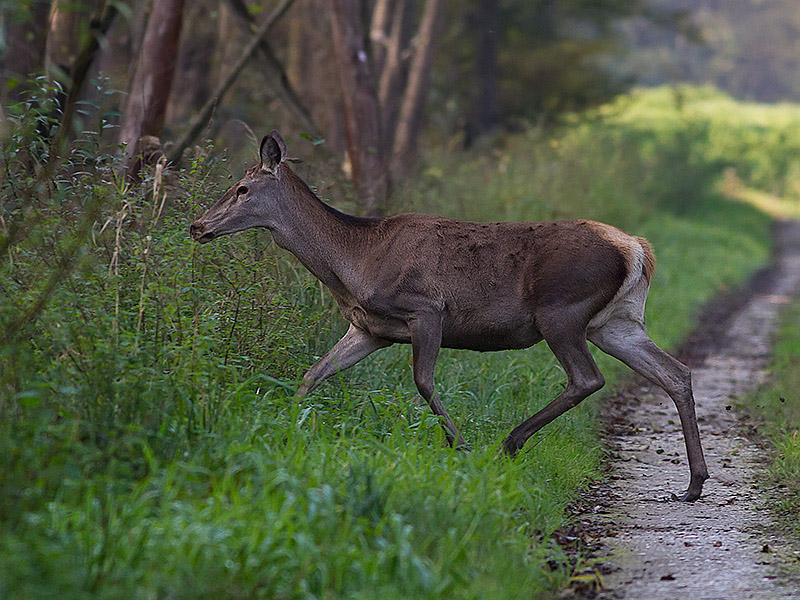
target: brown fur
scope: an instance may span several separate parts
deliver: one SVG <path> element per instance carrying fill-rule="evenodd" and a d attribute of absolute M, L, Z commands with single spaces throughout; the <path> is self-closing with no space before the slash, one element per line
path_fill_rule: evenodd
<path fill-rule="evenodd" d="M 567 373 L 567 388 L 552 402 L 512 431 L 503 447 L 513 455 L 533 433 L 604 385 L 604 380 L 588 349 L 586 338 L 665 387 L 678 405 L 689 451 L 693 479 L 685 499 L 696 499 L 706 474 L 695 420 L 688 369 L 658 349 L 645 334 L 643 317 L 646 292 L 638 268 L 649 282 L 655 267 L 652 249 L 646 240 L 629 235 L 612 226 L 585 220 L 521 223 L 473 223 L 420 214 L 406 214 L 380 219 L 366 219 L 343 214 L 319 200 L 302 180 L 284 163 L 286 146 L 276 131 L 262 140 L 261 165 L 252 169 L 191 227 L 192 236 L 201 242 L 252 227 L 270 228 L 277 244 L 293 253 L 332 293 L 351 328 L 333 349 L 309 369 L 297 394 L 302 396 L 336 372 L 348 368 L 375 350 L 396 343 L 411 343 L 415 381 L 420 392 L 441 420 L 450 443 L 466 446 L 435 391 L 433 373 L 441 346 L 485 351 L 524 348 L 545 340 Z"/>

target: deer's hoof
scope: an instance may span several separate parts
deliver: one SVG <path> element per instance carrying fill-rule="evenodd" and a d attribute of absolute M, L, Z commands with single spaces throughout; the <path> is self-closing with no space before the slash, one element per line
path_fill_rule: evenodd
<path fill-rule="evenodd" d="M 686 502 L 693 502 L 700 498 L 701 494 L 701 491 L 688 490 L 679 496 L 675 494 L 671 494 L 671 498 L 673 501 Z"/>
<path fill-rule="evenodd" d="M 508 436 L 503 443 L 503 450 L 505 454 L 512 458 L 516 456 L 517 452 L 522 448 L 522 444 L 520 443 L 511 436 Z"/>
<path fill-rule="evenodd" d="M 701 494 L 702 494 L 703 484 L 709 477 L 707 471 L 703 470 L 702 472 L 696 475 L 692 475 L 688 489 L 679 497 L 672 493 L 672 499 L 676 501 L 687 502 L 693 502 L 700 498 Z"/>

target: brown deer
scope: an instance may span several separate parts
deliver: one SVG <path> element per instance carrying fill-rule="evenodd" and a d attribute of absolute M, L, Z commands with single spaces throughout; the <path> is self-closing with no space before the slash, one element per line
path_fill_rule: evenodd
<path fill-rule="evenodd" d="M 585 220 L 518 223 L 472 223 L 419 214 L 405 214 L 384 218 L 361 218 L 343 214 L 318 199 L 301 178 L 286 165 L 286 145 L 276 130 L 262 139 L 259 162 L 190 228 L 191 236 L 200 243 L 253 227 L 269 228 L 277 244 L 294 254 L 332 293 L 350 327 L 341 340 L 306 372 L 296 396 L 302 397 L 332 375 L 349 368 L 373 352 L 396 343 L 411 343 L 414 379 L 420 393 L 441 420 L 449 443 L 467 447 L 434 389 L 434 368 L 441 347 L 487 351 L 528 348 L 544 339 L 565 370 L 568 384 L 557 398 L 512 430 L 503 447 L 513 456 L 534 433 L 602 387 L 605 381 L 590 353 L 586 339 L 664 389 L 674 401 L 680 417 L 690 466 L 690 485 L 681 500 L 697 500 L 708 477 L 695 414 L 690 369 L 656 346 L 645 331 L 644 306 L 655 264 L 651 246 L 645 239 L 629 235 L 609 225 Z"/>

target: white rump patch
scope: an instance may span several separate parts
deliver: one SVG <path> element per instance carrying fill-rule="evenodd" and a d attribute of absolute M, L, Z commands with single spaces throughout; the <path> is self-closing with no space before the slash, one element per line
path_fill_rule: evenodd
<path fill-rule="evenodd" d="M 635 238 L 607 225 L 601 232 L 605 237 L 611 241 L 622 251 L 626 258 L 628 274 L 614 297 L 607 306 L 595 315 L 588 325 L 589 331 L 598 329 L 607 323 L 613 315 L 634 321 L 644 326 L 644 313 L 649 284 L 644 274 L 645 251 L 643 247 Z"/>

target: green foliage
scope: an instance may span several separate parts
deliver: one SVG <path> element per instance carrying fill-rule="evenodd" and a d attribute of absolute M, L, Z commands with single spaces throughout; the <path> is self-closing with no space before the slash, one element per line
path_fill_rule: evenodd
<path fill-rule="evenodd" d="M 640 131 L 647 136 L 657 133 L 662 138 L 669 135 L 683 136 L 689 164 L 710 166 L 719 170 L 728 168 L 752 187 L 800 203 L 800 106 L 793 104 L 764 104 L 740 102 L 709 87 L 678 86 L 636 91 L 601 109 L 606 117 L 622 126 Z M 663 146 L 651 146 L 651 151 L 663 151 Z"/>
<path fill-rule="evenodd" d="M 796 302 L 787 308 L 782 317 L 782 326 L 778 333 L 769 382 L 742 406 L 759 421 L 760 430 L 774 447 L 773 460 L 769 474 L 769 483 L 778 487 L 779 493 L 776 497 L 775 507 L 784 523 L 796 534 L 800 529 L 800 435 L 798 425 L 800 421 L 800 331 L 797 326 L 800 315 L 800 303 Z"/>
<path fill-rule="evenodd" d="M 544 345 L 528 351 L 484 354 L 444 350 L 437 371 L 437 386 L 474 451 L 463 454 L 444 448 L 442 430 L 413 389 L 407 346 L 383 350 L 298 405 L 290 396 L 302 371 L 331 345 L 344 328 L 326 291 L 263 233 L 250 231 L 200 247 L 190 242 L 187 224 L 229 184 L 225 160 L 210 151 L 179 173 L 150 172 L 139 186 L 121 183 L 93 133 L 76 140 L 68 156 L 52 157 L 38 147 L 31 105 L 12 112 L 19 134 L 3 147 L 0 331 L 5 333 L 0 358 L 0 598 L 316 598 L 549 597 L 570 579 L 569 561 L 549 537 L 579 486 L 598 474 L 597 402 L 588 402 L 565 415 L 533 439 L 517 461 L 500 458 L 499 443 L 511 428 L 551 400 L 563 388 L 563 372 Z M 398 200 L 406 207 L 476 219 L 598 218 L 651 238 L 660 260 L 647 317 L 657 340 L 671 347 L 685 334 L 702 302 L 721 288 L 739 282 L 766 258 L 768 219 L 747 205 L 727 203 L 716 190 L 720 162 L 705 158 L 703 130 L 675 119 L 673 129 L 626 122 L 615 108 L 614 117 L 584 118 L 553 138 L 536 131 L 509 138 L 498 151 L 430 157 L 422 179 Z M 86 122 L 104 122 L 101 107 L 87 107 Z M 618 370 L 604 357 L 604 370 L 613 381 Z"/>

